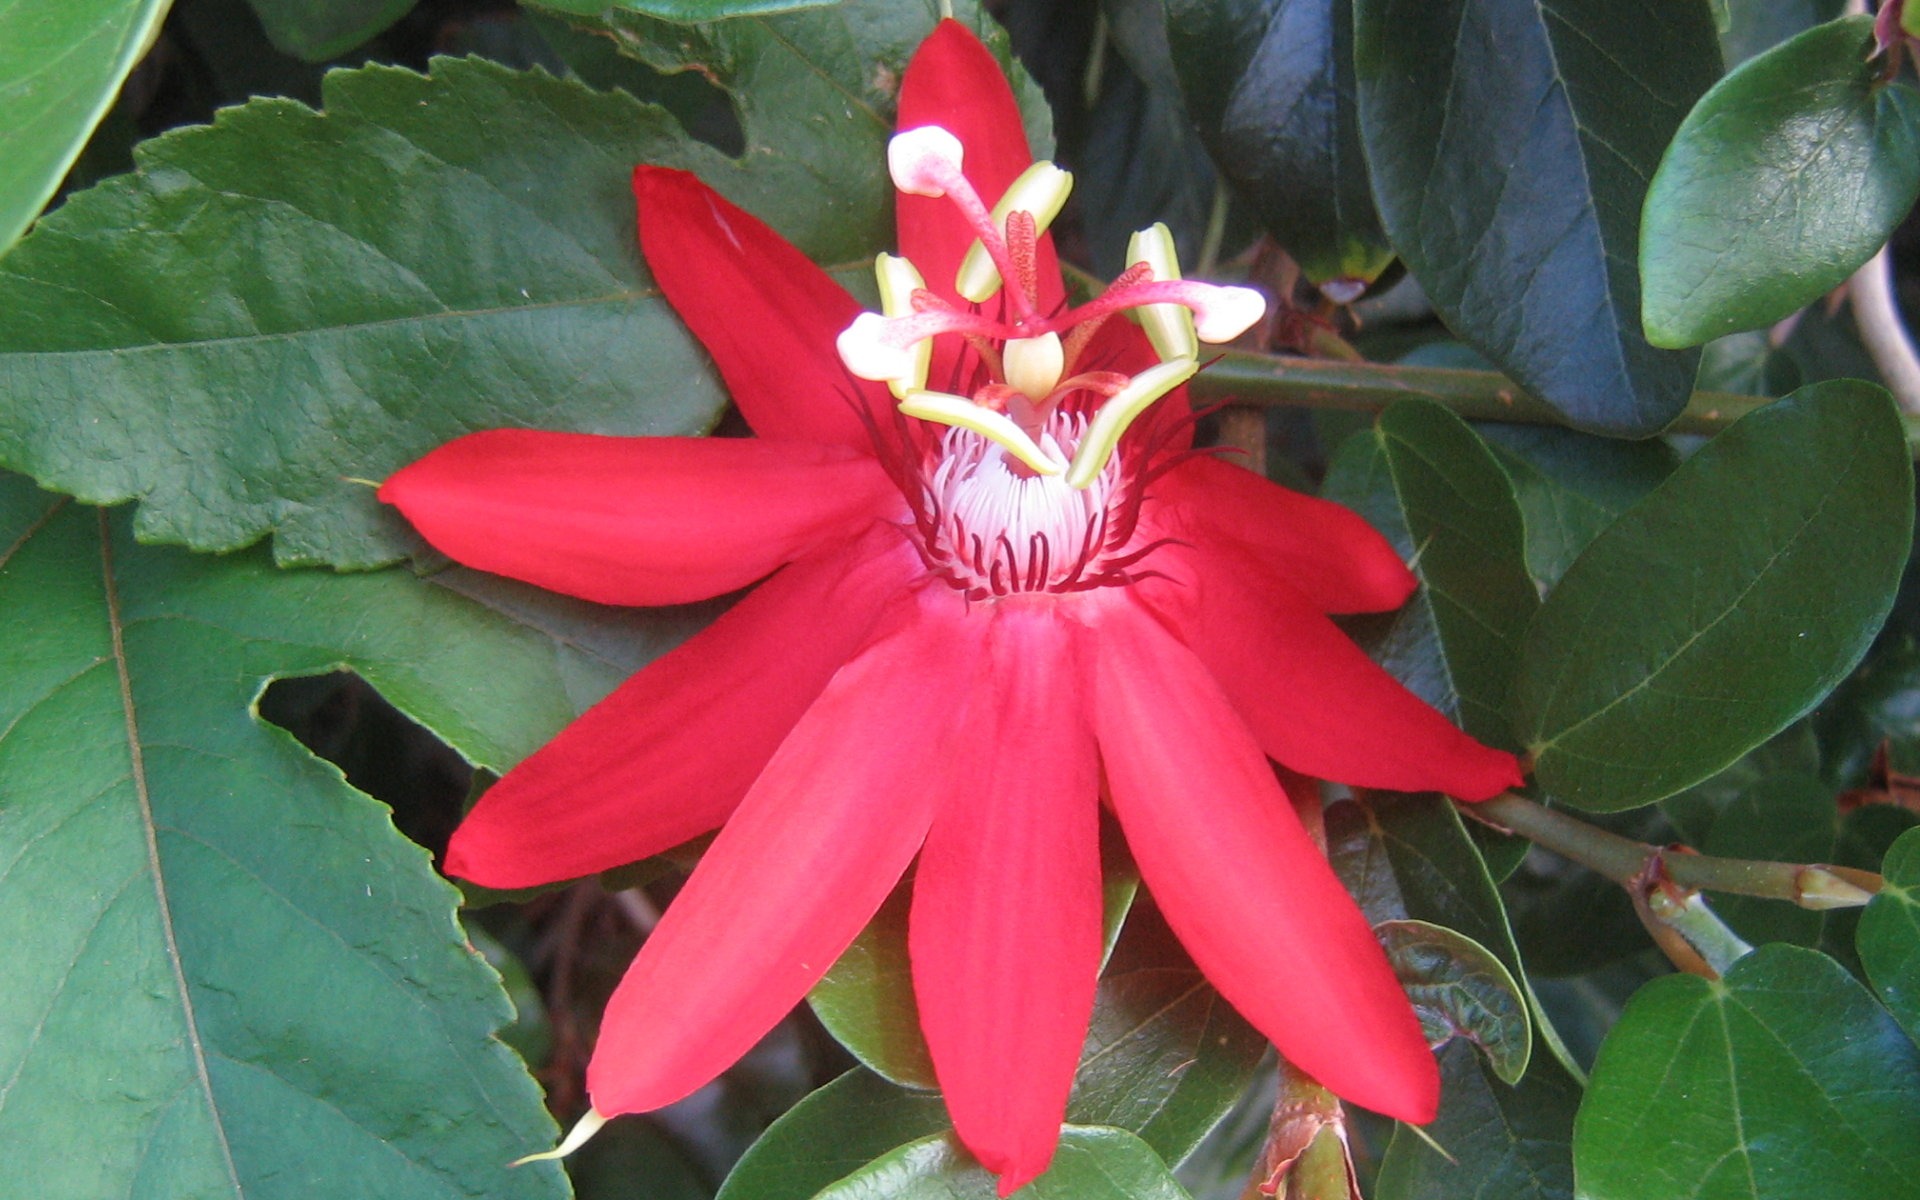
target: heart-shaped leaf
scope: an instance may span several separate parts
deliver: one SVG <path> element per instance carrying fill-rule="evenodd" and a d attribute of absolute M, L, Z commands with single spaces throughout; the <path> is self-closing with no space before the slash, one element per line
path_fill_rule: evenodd
<path fill-rule="evenodd" d="M 1719 983 L 1684 974 L 1652 981 L 1633 998 L 1601 1050 L 1575 1129 L 1574 1153 L 1579 1193 L 1594 1200 L 1669 1200 L 1677 1195 L 1727 1200 L 1903 1200 L 1920 1176 L 1920 1051 L 1858 982 L 1830 958 L 1796 947 L 1772 944 L 1741 959 Z"/>
<path fill-rule="evenodd" d="M 1646 183 L 1685 113 L 1720 73 L 1719 52 L 1710 8 L 1696 0 L 1642 7 L 1605 0 L 1355 0 L 1355 28 L 1361 128 L 1380 212 L 1393 244 L 1454 332 L 1578 428 L 1617 435 L 1646 436 L 1667 425 L 1687 403 L 1699 355 L 1653 348 L 1640 331 L 1640 277 L 1635 262 Z"/>
<path fill-rule="evenodd" d="M 1804 714 L 1860 660 L 1891 606 L 1912 536 L 1913 473 L 1903 427 L 1884 390 L 1861 381 L 1836 381 L 1810 386 L 1733 424 L 1594 540 L 1548 598 L 1527 634 L 1515 682 L 1513 708 L 1517 732 L 1535 759 L 1536 777 L 1555 797 L 1583 808 L 1608 811 L 1651 803 L 1709 777 Z"/>
<path fill-rule="evenodd" d="M 1869 59 L 1874 47 L 1872 17 L 1862 15 L 1823 24 L 1747 62 L 1708 92 L 1682 122 L 1648 190 L 1639 252 L 1646 337 L 1657 346 L 1688 347 L 1728 333 L 1770 325 L 1838 286 L 1883 245 L 1920 195 L 1920 92 L 1884 79 L 1882 65 Z"/>

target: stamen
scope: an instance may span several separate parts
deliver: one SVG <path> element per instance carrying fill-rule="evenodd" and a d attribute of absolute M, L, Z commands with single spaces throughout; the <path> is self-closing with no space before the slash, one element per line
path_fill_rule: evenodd
<path fill-rule="evenodd" d="M 1048 333 L 1037 337 L 1016 339 L 1006 343 L 1003 358 L 1006 382 L 1035 402 L 1043 401 L 1052 394 L 1059 384 L 1064 365 L 1064 355 L 1061 340 L 1057 334 Z"/>
<path fill-rule="evenodd" d="M 920 308 L 916 302 L 916 312 L 909 316 L 889 317 L 869 312 L 860 313 L 835 341 L 843 363 L 858 378 L 887 382 L 924 378 L 926 368 L 920 348 L 926 339 L 945 333 L 975 334 L 1005 340 L 1015 332 L 983 315 L 944 308 Z"/>
<path fill-rule="evenodd" d="M 999 445 L 1032 470 L 1041 475 L 1059 475 L 1067 466 L 1044 450 L 1007 415 L 990 411 L 966 398 L 945 393 L 921 390 L 912 392 L 899 405 L 900 412 L 919 419 L 969 430 Z"/>
<path fill-rule="evenodd" d="M 981 238 L 970 247 L 956 275 L 955 288 L 960 295 L 976 303 L 984 303 L 1000 289 L 1004 275 L 1012 274 L 1004 254 L 1006 222 L 1009 215 L 1018 210 L 1032 215 L 1036 237 L 1045 231 L 1060 212 L 1072 188 L 1072 175 L 1048 161 L 1035 162 L 1010 185 L 990 214 L 989 230 L 980 230 Z M 1000 243 L 1000 252 L 996 252 L 995 242 Z"/>
<path fill-rule="evenodd" d="M 1158 364 L 1140 373 L 1097 412 L 1076 449 L 1067 474 L 1067 483 L 1074 488 L 1086 488 L 1098 478 L 1129 425 L 1158 399 L 1193 376 L 1198 369 L 1196 361 L 1183 359 Z"/>
<path fill-rule="evenodd" d="M 928 294 L 923 277 L 908 259 L 884 253 L 877 255 L 875 266 L 883 312 L 887 318 L 898 318 L 920 310 L 920 297 Z M 931 338 L 922 338 L 911 347 L 912 365 L 903 378 L 888 376 L 885 381 L 896 400 L 903 399 L 908 390 L 926 387 L 933 347 Z"/>
<path fill-rule="evenodd" d="M 1214 285 L 1193 281 L 1160 281 L 1156 280 L 1121 289 L 1112 288 L 1087 304 L 1046 322 L 1047 328 L 1062 328 L 1121 310 L 1168 302 L 1191 309 L 1199 341 L 1224 344 L 1246 331 L 1265 314 L 1266 302 L 1262 294 L 1248 287 Z"/>
<path fill-rule="evenodd" d="M 1191 311 L 1180 304 L 1152 304 L 1143 306 L 1137 311 L 1140 323 L 1161 361 L 1197 358 L 1198 340 Z M 1151 278 L 1166 281 L 1178 281 L 1182 279 L 1176 248 L 1170 231 L 1164 223 L 1156 222 L 1152 227 L 1132 234 L 1127 251 L 1128 262 L 1145 266 L 1151 271 Z"/>

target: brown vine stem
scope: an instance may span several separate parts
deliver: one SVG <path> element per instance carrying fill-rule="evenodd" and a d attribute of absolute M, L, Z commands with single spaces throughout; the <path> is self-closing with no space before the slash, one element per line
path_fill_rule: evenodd
<path fill-rule="evenodd" d="M 1230 351 L 1213 360 L 1188 384 L 1198 400 L 1225 400 L 1251 407 L 1296 407 L 1375 412 L 1400 399 L 1423 398 L 1442 405 L 1465 419 L 1564 425 L 1564 419 L 1498 372 L 1433 367 L 1344 362 Z M 1697 392 L 1667 432 L 1712 435 L 1750 412 L 1771 402 L 1771 398 L 1733 393 Z M 1920 416 L 1904 415 L 1909 443 L 1920 457 Z"/>
<path fill-rule="evenodd" d="M 1531 840 L 1631 890 L 1640 887 L 1655 867 L 1680 887 L 1783 900 L 1814 910 L 1862 906 L 1884 886 L 1881 876 L 1868 871 L 1822 864 L 1799 864 L 1732 859 L 1684 853 L 1622 837 L 1510 792 L 1484 802 L 1461 806 L 1461 812 Z"/>

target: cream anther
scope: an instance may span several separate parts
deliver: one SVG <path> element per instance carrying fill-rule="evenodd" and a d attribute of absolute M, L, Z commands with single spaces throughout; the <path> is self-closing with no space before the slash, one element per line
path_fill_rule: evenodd
<path fill-rule="evenodd" d="M 1101 407 L 1077 446 L 1067 473 L 1067 483 L 1074 488 L 1086 488 L 1098 478 L 1129 425 L 1152 404 L 1196 373 L 1199 365 L 1192 359 L 1179 359 L 1158 364 L 1141 372 Z"/>
<path fill-rule="evenodd" d="M 1174 302 L 1142 305 L 1136 312 L 1143 329 L 1161 361 L 1197 358 L 1199 345 L 1192 313 L 1183 305 Z M 1156 223 L 1149 228 L 1135 233 L 1130 240 L 1127 252 L 1127 263 L 1143 263 L 1151 270 L 1151 279 L 1175 281 L 1182 279 L 1176 248 L 1170 231 L 1164 223 Z"/>
<path fill-rule="evenodd" d="M 940 126 L 923 126 L 896 134 L 889 142 L 888 153 L 889 171 L 895 187 L 901 192 L 928 197 L 945 196 L 956 177 L 961 177 L 964 149 L 955 135 Z"/>
<path fill-rule="evenodd" d="M 900 402 L 899 409 L 903 414 L 923 420 L 971 431 L 999 445 L 1032 470 L 1043 475 L 1059 475 L 1067 466 L 1039 445 L 1008 416 L 983 407 L 964 397 L 935 391 L 913 390 Z"/>
<path fill-rule="evenodd" d="M 1051 162 L 1040 161 L 1032 164 L 1010 185 L 991 212 L 992 227 L 1004 244 L 1007 218 L 1014 211 L 1024 211 L 1033 216 L 1036 236 L 1045 232 L 1061 210 L 1072 188 L 1072 175 Z M 988 248 L 981 240 L 975 239 L 956 274 L 955 291 L 970 301 L 981 304 L 991 298 L 1003 284 L 1001 273 Z"/>

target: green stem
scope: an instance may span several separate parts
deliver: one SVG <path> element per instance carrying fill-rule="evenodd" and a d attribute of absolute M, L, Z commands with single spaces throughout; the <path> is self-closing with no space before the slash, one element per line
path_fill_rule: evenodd
<path fill-rule="evenodd" d="M 1564 419 L 1498 372 L 1434 367 L 1340 362 L 1229 351 L 1213 361 L 1188 384 L 1197 397 L 1254 406 L 1325 408 L 1373 413 L 1400 399 L 1419 397 L 1439 403 L 1465 419 L 1564 425 Z M 1771 402 L 1771 398 L 1723 392 L 1696 392 L 1668 432 L 1712 435 L 1744 415 Z M 1905 417 L 1909 443 L 1920 453 L 1920 418 Z"/>
<path fill-rule="evenodd" d="M 1625 838 L 1510 792 L 1482 803 L 1463 806 L 1464 812 L 1531 840 L 1626 887 L 1637 886 L 1654 856 L 1662 857 L 1667 878 L 1684 887 L 1783 900 L 1814 910 L 1865 905 L 1882 886 L 1881 877 L 1870 872 L 1816 864 L 1796 864 L 1745 860 L 1669 852 L 1665 848 Z"/>

